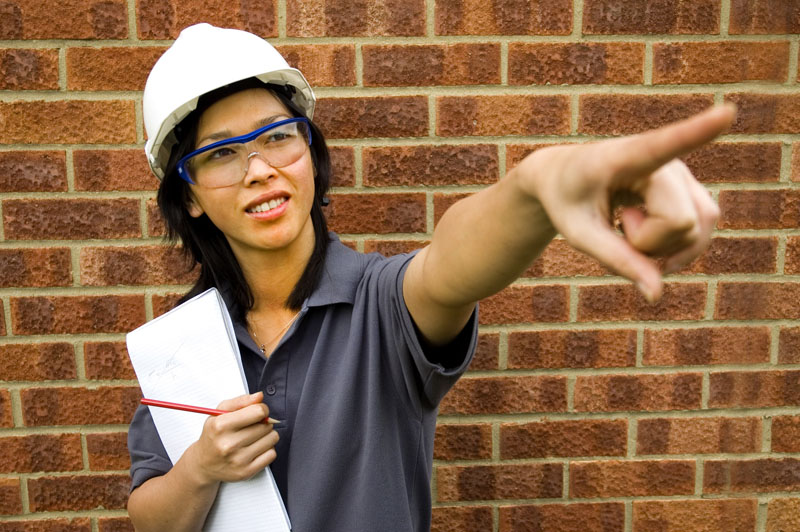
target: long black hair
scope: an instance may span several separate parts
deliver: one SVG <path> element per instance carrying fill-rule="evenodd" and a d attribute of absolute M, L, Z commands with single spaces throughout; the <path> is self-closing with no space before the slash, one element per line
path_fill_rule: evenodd
<path fill-rule="evenodd" d="M 189 184 L 177 175 L 177 161 L 193 150 L 200 115 L 214 103 L 237 92 L 252 88 L 266 88 L 272 92 L 294 117 L 306 117 L 305 113 L 291 99 L 295 87 L 265 83 L 253 78 L 234 83 L 203 95 L 198 102 L 197 108 L 176 127 L 175 132 L 178 141 L 172 149 L 169 161 L 157 195 L 157 202 L 166 225 L 166 238 L 173 244 L 182 243 L 184 252 L 192 261 L 200 266 L 199 278 L 191 289 L 179 302 L 183 302 L 212 287 L 228 289 L 231 297 L 231 313 L 234 319 L 242 321 L 254 303 L 254 297 L 237 260 L 224 235 L 205 214 L 193 218 L 187 210 L 191 200 Z M 315 238 L 313 253 L 286 303 L 287 308 L 298 311 L 316 286 L 321 276 L 329 240 L 327 222 L 322 208 L 327 202 L 326 196 L 331 178 L 330 156 L 322 131 L 309 119 L 312 142 L 310 148 L 315 174 L 314 179 L 315 191 L 311 214 Z"/>

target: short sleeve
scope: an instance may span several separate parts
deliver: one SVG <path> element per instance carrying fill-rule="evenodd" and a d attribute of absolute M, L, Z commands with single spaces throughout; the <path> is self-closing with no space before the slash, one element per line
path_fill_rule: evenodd
<path fill-rule="evenodd" d="M 165 474 L 172 468 L 172 464 L 159 436 L 148 407 L 141 404 L 135 413 L 128 432 L 128 446 L 131 462 L 131 491 L 132 491 L 151 478 Z"/>
<path fill-rule="evenodd" d="M 403 295 L 403 282 L 406 270 L 415 253 L 391 257 L 375 264 L 376 271 L 368 277 L 375 293 L 371 296 L 378 299 L 383 333 L 393 337 L 394 341 L 386 344 L 394 347 L 402 377 L 402 382 L 411 396 L 416 395 L 430 407 L 437 407 L 444 396 L 464 373 L 472 360 L 477 344 L 478 320 L 478 311 L 477 306 L 464 328 L 454 341 L 447 345 L 437 348 L 438 359 L 450 361 L 447 367 L 430 359 L 420 340 L 418 331 L 405 303 Z"/>

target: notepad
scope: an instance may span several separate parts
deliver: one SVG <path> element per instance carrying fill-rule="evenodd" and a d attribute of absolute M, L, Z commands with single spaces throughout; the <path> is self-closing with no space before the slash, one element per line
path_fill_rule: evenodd
<path fill-rule="evenodd" d="M 218 290 L 212 288 L 127 334 L 127 348 L 144 397 L 214 408 L 223 400 L 248 393 L 244 372 L 231 319 Z M 210 532 L 237 532 L 244 531 L 283 532 L 291 529 L 287 512 L 271 472 L 267 469 L 246 481 L 222 484 L 202 530 Z M 206 415 L 152 407 L 150 413 L 170 459 L 174 465 L 188 447 L 200 437 Z"/>

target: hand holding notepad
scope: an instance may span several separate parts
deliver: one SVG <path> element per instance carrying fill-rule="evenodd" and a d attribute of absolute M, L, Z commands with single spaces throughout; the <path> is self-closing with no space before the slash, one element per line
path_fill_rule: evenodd
<path fill-rule="evenodd" d="M 224 400 L 248 393 L 232 323 L 219 293 L 213 288 L 127 334 L 127 341 L 129 354 L 145 397 L 212 409 Z M 280 494 L 268 468 L 247 481 L 222 484 L 203 530 L 216 532 L 261 531 L 289 531 L 290 525 Z M 180 458 L 184 451 L 200 437 L 206 417 L 170 408 L 150 408 L 151 413 L 160 437 L 173 464 Z"/>

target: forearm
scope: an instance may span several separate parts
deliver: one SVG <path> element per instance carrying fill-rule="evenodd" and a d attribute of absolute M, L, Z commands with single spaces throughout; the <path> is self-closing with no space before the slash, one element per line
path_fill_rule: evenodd
<path fill-rule="evenodd" d="M 176 532 L 192 532 L 201 530 L 218 491 L 220 482 L 202 482 L 190 464 L 185 454 L 168 473 L 162 476 L 151 478 L 131 493 L 128 503 L 128 512 L 137 532 L 160 531 L 168 530 Z M 191 446 L 186 452 L 191 453 Z"/>
<path fill-rule="evenodd" d="M 440 303 L 448 306 L 469 305 L 500 290 L 518 278 L 554 237 L 556 232 L 540 203 L 520 182 L 520 175 L 514 169 L 499 182 L 454 204 L 442 217 L 434 233 L 431 245 L 426 252 L 424 270 L 429 290 Z"/>

